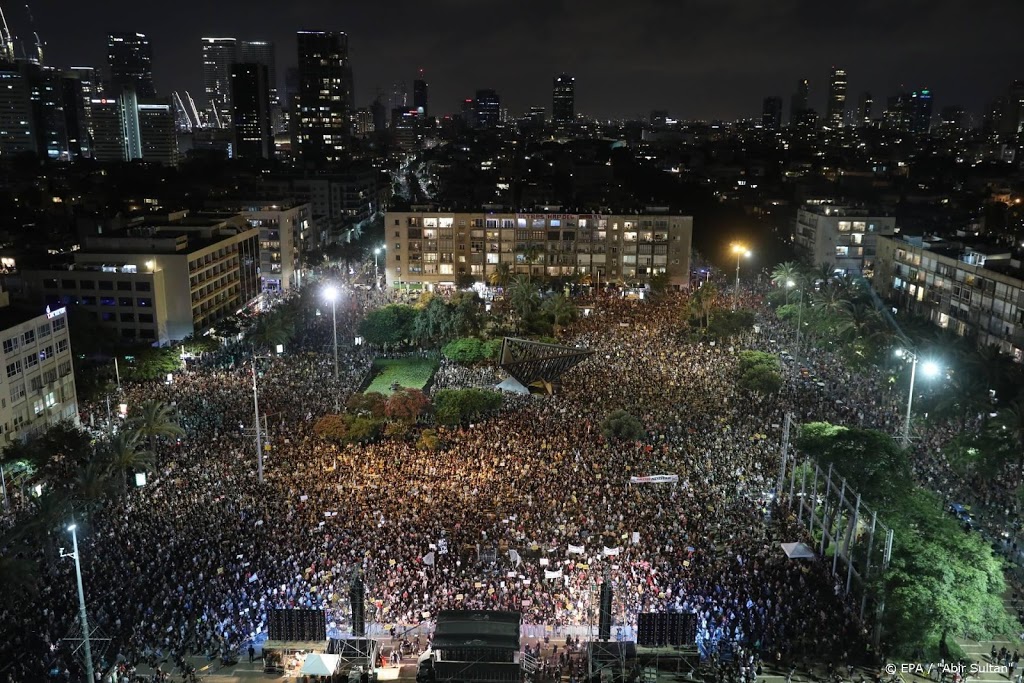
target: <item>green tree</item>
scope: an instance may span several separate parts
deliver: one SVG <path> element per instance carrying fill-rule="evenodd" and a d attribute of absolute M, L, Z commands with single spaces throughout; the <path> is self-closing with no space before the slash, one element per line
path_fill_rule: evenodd
<path fill-rule="evenodd" d="M 749 392 L 764 395 L 768 395 L 776 393 L 781 389 L 784 383 L 782 378 L 779 372 L 762 366 L 758 366 L 750 369 L 742 374 L 737 384 L 742 389 Z"/>
<path fill-rule="evenodd" d="M 638 419 L 630 413 L 624 410 L 615 410 L 607 415 L 601 424 L 601 430 L 606 439 L 629 441 L 640 439 L 645 433 L 644 427 Z"/>
<path fill-rule="evenodd" d="M 653 294 L 658 295 L 663 294 L 668 288 L 670 284 L 670 276 L 665 272 L 660 272 L 651 276 L 650 281 L 650 289 Z"/>
<path fill-rule="evenodd" d="M 364 393 L 356 393 L 351 395 L 346 403 L 346 409 L 353 413 L 367 415 L 378 418 L 383 417 L 387 398 L 385 395 L 379 392 L 368 392 Z"/>
<path fill-rule="evenodd" d="M 450 302 L 453 319 L 452 323 L 456 334 L 465 337 L 475 335 L 479 332 L 482 326 L 483 302 L 475 291 L 459 291 L 452 295 Z"/>
<path fill-rule="evenodd" d="M 756 317 L 752 311 L 742 309 L 735 311 L 724 309 L 718 309 L 711 314 L 705 332 L 711 338 L 723 340 L 737 336 L 749 330 L 754 324 Z"/>
<path fill-rule="evenodd" d="M 499 409 L 504 401 L 501 394 L 495 391 L 479 389 L 444 389 L 436 392 L 433 397 L 434 418 L 438 424 L 449 425 L 455 425 L 475 420 Z"/>
<path fill-rule="evenodd" d="M 128 428 L 121 430 L 107 439 L 100 447 L 99 454 L 100 459 L 109 467 L 112 473 L 119 473 L 121 477 L 122 488 L 128 488 L 128 474 L 153 470 L 153 455 L 151 451 L 146 450 L 141 442 L 141 435 L 137 430 Z"/>
<path fill-rule="evenodd" d="M 1024 464 L 1024 399 L 1019 399 L 997 411 L 997 415 L 992 424 L 993 428 L 997 433 L 1001 433 L 1015 445 L 1020 455 L 1022 467 Z"/>
<path fill-rule="evenodd" d="M 771 276 L 771 280 L 774 285 L 780 288 L 787 288 L 790 282 L 797 284 L 799 280 L 803 279 L 803 267 L 799 264 L 792 261 L 789 261 L 778 264 L 773 270 Z"/>
<path fill-rule="evenodd" d="M 507 286 L 511 277 L 511 268 L 509 263 L 505 262 L 501 262 L 495 266 L 494 270 L 488 275 L 488 280 L 492 286 L 503 288 Z"/>
<path fill-rule="evenodd" d="M 179 371 L 181 367 L 180 353 L 174 349 L 165 347 L 160 348 L 147 346 L 137 351 L 131 356 L 127 356 L 130 360 L 127 366 L 121 365 L 122 370 L 132 381 L 146 381 L 163 380 L 167 374 Z"/>
<path fill-rule="evenodd" d="M 272 349 L 279 345 L 285 345 L 291 340 L 295 333 L 295 324 L 293 318 L 284 309 L 263 314 L 257 317 L 256 321 L 248 336 L 249 341 L 258 348 L 267 349 Z"/>
<path fill-rule="evenodd" d="M 424 429 L 417 440 L 416 445 L 417 449 L 428 452 L 436 452 L 439 448 L 440 444 L 436 430 L 430 429 Z"/>
<path fill-rule="evenodd" d="M 390 304 L 367 314 L 358 327 L 359 333 L 369 344 L 383 346 L 388 345 L 399 345 L 413 338 L 413 328 L 417 315 L 417 310 L 412 306 L 401 304 Z"/>
<path fill-rule="evenodd" d="M 562 294 L 557 294 L 550 297 L 544 301 L 541 307 L 541 311 L 550 321 L 553 326 L 556 336 L 565 327 L 574 322 L 578 316 L 578 309 Z"/>
<path fill-rule="evenodd" d="M 477 337 L 464 337 L 451 341 L 442 348 L 442 355 L 455 362 L 469 364 L 481 362 L 486 357 L 485 354 L 484 344 Z"/>
<path fill-rule="evenodd" d="M 176 423 L 174 410 L 166 403 L 155 399 L 149 399 L 140 403 L 138 412 L 134 414 L 129 413 L 129 425 L 138 432 L 140 437 L 148 440 L 150 453 L 154 455 L 157 453 L 156 447 L 158 439 L 162 437 L 171 438 L 179 438 L 185 435 L 184 430 Z"/>
<path fill-rule="evenodd" d="M 510 306 L 517 316 L 521 325 L 533 317 L 537 309 L 539 301 L 539 291 L 530 279 L 518 274 L 513 280 L 510 286 L 509 297 Z"/>

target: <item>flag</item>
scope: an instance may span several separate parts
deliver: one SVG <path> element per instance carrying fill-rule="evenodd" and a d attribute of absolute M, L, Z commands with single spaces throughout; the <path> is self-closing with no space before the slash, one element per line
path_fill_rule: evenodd
<path fill-rule="evenodd" d="M 559 568 L 558 570 L 554 571 L 545 570 L 544 574 L 545 579 L 555 579 L 562 578 L 563 574 L 562 570 Z"/>
<path fill-rule="evenodd" d="M 249 577 L 248 582 L 251 583 L 256 581 L 258 577 L 257 573 L 254 573 Z"/>
<path fill-rule="evenodd" d="M 431 551 L 424 555 L 422 559 L 423 565 L 434 566 L 435 562 L 435 555 L 433 551 Z"/>
<path fill-rule="evenodd" d="M 634 544 L 638 544 L 640 540 L 640 536 L 639 532 L 635 531 L 633 532 L 632 533 L 632 543 Z"/>
<path fill-rule="evenodd" d="M 585 548 L 582 546 L 575 546 L 569 543 L 567 551 L 568 554 L 585 554 Z"/>
<path fill-rule="evenodd" d="M 522 561 L 520 556 L 518 552 L 511 548 L 508 552 L 510 560 L 516 563 L 516 567 L 520 565 Z"/>
<path fill-rule="evenodd" d="M 605 546 L 602 551 L 602 555 L 606 557 L 611 556 L 618 556 L 621 551 L 620 547 L 613 548 L 609 548 Z"/>

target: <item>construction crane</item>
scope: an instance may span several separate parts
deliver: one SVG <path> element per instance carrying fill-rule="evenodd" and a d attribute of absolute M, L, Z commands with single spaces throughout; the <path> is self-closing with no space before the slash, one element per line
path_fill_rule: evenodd
<path fill-rule="evenodd" d="M 33 34 L 35 38 L 36 50 L 37 55 L 38 63 L 41 67 L 44 63 L 44 44 L 41 40 L 37 32 L 33 31 Z"/>
<path fill-rule="evenodd" d="M 10 62 L 15 61 L 15 54 L 13 37 L 8 26 L 1 6 L 0 9 L 0 37 L 0 59 Z"/>
<path fill-rule="evenodd" d="M 200 118 L 197 108 L 193 99 L 188 91 L 185 91 L 188 102 L 193 116 L 195 121 L 195 125 L 200 128 L 204 127 L 203 119 Z"/>
<path fill-rule="evenodd" d="M 175 106 L 176 116 L 176 124 L 179 130 L 190 132 L 194 129 L 190 116 L 181 99 L 177 91 L 173 92 L 173 101 Z"/>

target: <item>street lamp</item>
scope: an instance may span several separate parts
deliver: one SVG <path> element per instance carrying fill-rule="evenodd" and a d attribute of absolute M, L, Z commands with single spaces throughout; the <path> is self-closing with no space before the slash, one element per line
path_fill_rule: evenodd
<path fill-rule="evenodd" d="M 73 544 L 73 552 L 65 553 L 61 547 L 60 557 L 72 557 L 75 562 L 78 595 L 79 599 L 79 613 L 81 626 L 83 634 L 83 649 L 87 681 L 95 681 L 91 651 L 90 636 L 87 617 L 79 553 L 76 534 L 77 524 L 72 523 L 66 528 L 72 534 Z"/>
<path fill-rule="evenodd" d="M 333 285 L 328 285 L 323 292 L 325 299 L 331 303 L 332 307 L 333 346 L 334 368 L 334 379 L 337 383 L 339 374 L 338 363 L 338 347 L 337 334 L 336 311 L 336 303 L 339 297 L 339 291 L 337 287 Z"/>
<path fill-rule="evenodd" d="M 917 352 L 905 349 L 899 348 L 895 352 L 896 356 L 900 358 L 908 357 L 912 364 L 909 390 L 905 417 L 901 437 L 903 447 L 909 447 L 910 442 L 911 415 L 917 368 L 920 360 Z M 941 369 L 937 362 L 930 360 L 921 361 L 921 372 L 928 378 L 934 378 L 940 373 Z"/>
<path fill-rule="evenodd" d="M 385 248 L 386 250 L 386 246 L 382 246 L 374 249 L 375 265 L 375 283 L 374 285 L 376 289 L 379 285 L 378 262 L 378 257 Z"/>
<path fill-rule="evenodd" d="M 736 283 L 734 293 L 733 310 L 738 310 L 738 299 L 740 283 L 740 264 L 741 258 L 745 257 L 749 258 L 753 253 L 743 245 L 735 242 L 732 246 L 732 252 L 737 256 L 736 275 Z"/>
<path fill-rule="evenodd" d="M 796 347 L 797 355 L 799 355 L 800 349 L 802 326 L 803 293 L 802 286 L 799 291 L 799 302 L 796 341 Z M 797 283 L 791 279 L 786 282 L 787 290 L 795 287 Z"/>

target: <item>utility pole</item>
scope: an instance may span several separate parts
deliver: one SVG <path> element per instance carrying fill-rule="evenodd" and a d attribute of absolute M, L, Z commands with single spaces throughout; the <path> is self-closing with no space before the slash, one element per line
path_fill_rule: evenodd
<path fill-rule="evenodd" d="M 69 554 L 61 551 L 61 557 L 72 557 L 75 562 L 78 595 L 79 599 L 79 614 L 81 626 L 83 633 L 83 652 L 86 675 L 86 680 L 92 683 L 95 679 L 91 652 L 90 633 L 87 618 L 79 551 L 76 532 L 77 526 L 73 521 L 66 529 L 71 532 L 73 541 L 73 552 Z"/>
<path fill-rule="evenodd" d="M 253 395 L 255 420 L 254 422 L 257 457 L 258 473 L 259 482 L 262 484 L 264 480 L 263 467 L 263 452 L 261 440 L 261 434 L 260 417 L 258 401 L 258 394 L 256 365 L 257 357 L 254 355 L 252 365 Z"/>
<path fill-rule="evenodd" d="M 114 360 L 115 371 L 116 377 L 117 386 L 119 393 L 121 390 L 121 382 L 120 378 L 118 360 L 115 355 Z"/>
<path fill-rule="evenodd" d="M 778 505 L 781 496 L 784 483 L 790 437 L 791 418 L 791 414 L 787 412 L 784 417 L 783 432 L 781 447 L 779 472 L 774 491 L 774 498 L 773 503 Z M 771 519 L 772 507 L 770 505 L 768 513 L 769 520 Z"/>

